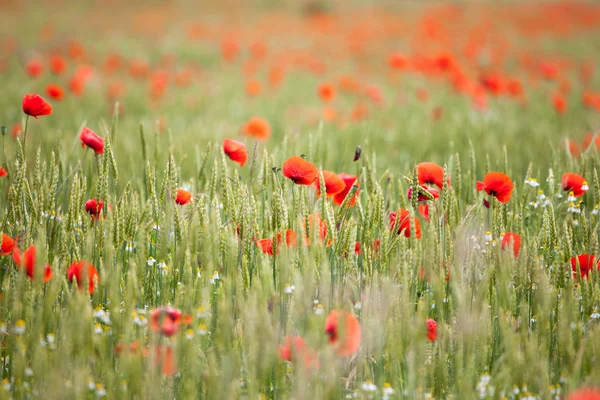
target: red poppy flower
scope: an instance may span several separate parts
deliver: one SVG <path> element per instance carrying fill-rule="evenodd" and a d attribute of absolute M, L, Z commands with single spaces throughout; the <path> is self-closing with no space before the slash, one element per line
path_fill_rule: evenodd
<path fill-rule="evenodd" d="M 26 73 L 32 78 L 36 78 L 40 76 L 43 72 L 43 65 L 41 61 L 34 59 L 30 60 L 29 60 L 25 66 Z"/>
<path fill-rule="evenodd" d="M 192 195 L 190 192 L 183 189 L 177 189 L 176 199 L 176 203 L 180 205 L 184 205 L 188 204 L 191 200 L 192 199 Z"/>
<path fill-rule="evenodd" d="M 272 238 L 266 238 L 264 239 L 260 239 L 256 241 L 256 245 L 261 249 L 264 254 L 273 255 L 274 255 L 273 250 L 273 242 Z"/>
<path fill-rule="evenodd" d="M 52 108 L 40 95 L 36 94 L 26 94 L 23 99 L 22 106 L 23 112 L 27 115 L 32 116 L 37 119 L 40 116 L 50 115 L 52 112 Z"/>
<path fill-rule="evenodd" d="M 322 101 L 326 102 L 330 102 L 334 99 L 336 94 L 335 87 L 331 84 L 327 83 L 324 83 L 318 86 L 318 94 Z"/>
<path fill-rule="evenodd" d="M 343 310 L 333 310 L 326 319 L 325 326 L 325 331 L 329 338 L 330 344 L 338 356 L 349 356 L 355 353 L 359 350 L 361 342 L 361 327 L 357 317 Z"/>
<path fill-rule="evenodd" d="M 588 183 L 583 176 L 573 173 L 565 173 L 562 177 L 561 182 L 562 190 L 568 192 L 572 192 L 575 197 L 581 196 L 586 193 L 589 189 Z"/>
<path fill-rule="evenodd" d="M 501 203 L 506 203 L 510 200 L 514 186 L 512 181 L 506 174 L 499 172 L 490 172 L 485 175 L 483 182 L 479 181 L 476 184 L 477 191 L 485 190 L 486 194 L 496 197 Z"/>
<path fill-rule="evenodd" d="M 345 186 L 345 182 L 336 174 L 330 171 L 322 170 L 326 191 L 326 197 L 332 197 L 343 190 L 344 190 Z M 321 194 L 320 185 L 320 180 L 321 179 L 317 178 L 314 183 L 317 190 L 317 195 L 319 198 Z"/>
<path fill-rule="evenodd" d="M 79 137 L 82 142 L 82 148 L 86 146 L 92 149 L 99 154 L 104 154 L 104 139 L 98 135 L 90 129 L 86 127 L 84 127 L 81 132 Z"/>
<path fill-rule="evenodd" d="M 2 239 L 0 247 L 0 256 L 4 256 L 8 255 L 14 251 L 16 245 L 16 241 L 6 234 L 2 233 Z"/>
<path fill-rule="evenodd" d="M 600 400 L 600 390 L 591 388 L 583 388 L 571 393 L 567 398 L 567 400 Z"/>
<path fill-rule="evenodd" d="M 553 94 L 552 99 L 552 103 L 555 110 L 558 114 L 564 114 L 567 109 L 567 102 L 563 95 L 557 92 Z"/>
<path fill-rule="evenodd" d="M 514 256 L 515 258 L 518 257 L 520 250 L 521 243 L 521 239 L 520 235 L 510 232 L 506 232 L 502 238 L 501 247 L 503 250 L 511 246 L 512 245 Z"/>
<path fill-rule="evenodd" d="M 411 237 L 410 224 L 410 212 L 405 209 L 401 209 L 398 211 L 391 212 L 389 216 L 390 222 L 389 229 L 393 230 L 396 225 L 397 228 L 397 233 L 401 235 L 403 231 L 405 237 Z M 415 228 L 416 233 L 415 237 L 420 238 L 421 236 L 420 223 L 417 217 L 413 217 L 413 224 Z M 397 219 L 399 221 L 396 223 Z"/>
<path fill-rule="evenodd" d="M 22 133 L 23 129 L 22 130 L 22 125 L 19 123 L 14 123 L 11 129 L 11 134 L 13 138 L 15 138 L 20 134 Z"/>
<path fill-rule="evenodd" d="M 416 165 L 417 170 L 419 185 L 427 184 L 432 185 L 432 184 L 436 185 L 440 188 L 443 188 L 443 184 L 444 168 L 435 163 L 431 162 L 423 162 Z"/>
<path fill-rule="evenodd" d="M 344 189 L 334 195 L 333 202 L 339 206 L 341 206 L 346 197 L 352 188 L 355 184 L 359 187 L 359 183 L 357 181 L 357 176 L 344 173 L 342 173 L 338 176 L 341 178 L 345 185 Z M 354 206 L 358 197 L 360 192 L 360 187 L 353 196 L 351 200 L 349 201 L 348 206 Z"/>
<path fill-rule="evenodd" d="M 79 290 L 83 290 L 84 286 L 84 280 L 87 279 L 88 283 L 88 291 L 91 295 L 94 291 L 95 285 L 94 280 L 99 281 L 99 274 L 97 270 L 90 262 L 84 260 L 73 263 L 67 270 L 67 275 L 68 281 L 72 283 L 75 280 L 77 283 Z"/>
<path fill-rule="evenodd" d="M 0 178 L 8 176 L 8 172 L 2 167 L 0 167 Z"/>
<path fill-rule="evenodd" d="M 177 365 L 176 361 L 172 347 L 166 346 L 156 346 L 155 351 L 156 358 L 154 358 L 155 366 L 157 367 L 161 367 L 161 373 L 165 376 L 170 376 L 174 375 L 177 371 Z"/>
<path fill-rule="evenodd" d="M 437 325 L 436 321 L 430 318 L 426 320 L 427 333 L 427 337 L 429 341 L 435 341 L 437 337 Z"/>
<path fill-rule="evenodd" d="M 317 354 L 309 349 L 301 336 L 286 336 L 284 345 L 279 347 L 280 359 L 287 361 L 301 364 L 305 367 L 318 368 L 320 367 L 320 362 Z"/>
<path fill-rule="evenodd" d="M 242 168 L 246 162 L 248 158 L 248 154 L 246 146 L 242 143 L 237 141 L 225 138 L 223 144 L 223 150 L 226 155 L 233 161 L 238 163 Z"/>
<path fill-rule="evenodd" d="M 420 185 L 422 189 L 426 191 L 432 195 L 433 199 L 436 199 L 440 197 L 439 191 L 435 188 L 424 185 Z M 418 200 L 419 202 L 431 200 L 426 195 L 420 192 L 419 191 Z M 412 199 L 412 193 L 413 191 L 411 186 L 408 191 L 408 199 Z"/>
<path fill-rule="evenodd" d="M 298 156 L 293 156 L 284 162 L 283 167 L 283 175 L 292 180 L 295 184 L 304 185 L 311 185 L 314 181 L 318 179 L 318 169 L 310 162 Z"/>
<path fill-rule="evenodd" d="M 273 238 L 267 238 L 265 239 L 261 239 L 256 241 L 256 245 L 260 248 L 263 253 L 273 256 Z M 285 232 L 286 247 L 297 247 L 297 236 L 296 232 L 290 229 Z M 283 241 L 283 237 L 281 233 L 276 233 L 277 247 L 277 252 L 278 254 Z"/>
<path fill-rule="evenodd" d="M 20 250 L 16 247 L 14 247 L 13 252 L 13 259 L 18 268 L 25 267 L 25 271 L 27 276 L 31 279 L 35 279 L 36 250 L 35 246 L 31 246 L 21 254 Z M 46 264 L 44 267 L 43 282 L 47 282 L 51 279 L 52 275 L 51 266 Z"/>
<path fill-rule="evenodd" d="M 89 200 L 85 203 L 85 211 L 89 213 L 93 220 L 94 219 L 99 219 L 99 217 L 103 209 L 103 202 L 102 200 L 98 200 L 94 198 Z"/>
<path fill-rule="evenodd" d="M 181 324 L 183 317 L 182 311 L 171 307 L 159 307 L 151 312 L 150 319 L 150 327 L 155 332 L 159 332 L 163 335 L 169 337 L 177 333 Z"/>
<path fill-rule="evenodd" d="M 62 100 L 64 96 L 64 92 L 61 86 L 51 83 L 46 88 L 46 92 L 49 97 L 55 100 Z"/>
<path fill-rule="evenodd" d="M 399 53 L 394 53 L 389 57 L 388 62 L 388 64 L 391 68 L 399 70 L 404 70 L 408 68 L 409 64 L 409 59 L 405 56 Z"/>
<path fill-rule="evenodd" d="M 254 97 L 259 95 L 261 91 L 261 82 L 256 79 L 251 79 L 246 82 L 245 89 L 246 94 L 251 97 Z"/>
<path fill-rule="evenodd" d="M 269 123 L 264 119 L 260 117 L 252 117 L 243 125 L 242 131 L 245 135 L 253 137 L 259 140 L 264 140 L 268 138 L 271 133 L 271 129 Z"/>
<path fill-rule="evenodd" d="M 67 67 L 67 63 L 65 59 L 61 56 L 60 55 L 56 55 L 51 57 L 49 61 L 50 65 L 50 69 L 54 74 L 59 75 L 60 75 L 65 72 L 65 71 Z"/>
<path fill-rule="evenodd" d="M 593 270 L 595 265 L 598 270 L 600 267 L 600 261 L 598 261 L 594 255 L 588 254 L 582 254 L 577 256 L 570 259 L 570 261 L 573 273 L 573 278 L 576 279 L 577 277 L 577 271 L 578 265 L 580 271 L 583 278 L 587 279 L 589 272 Z"/>
<path fill-rule="evenodd" d="M 418 205 L 418 211 L 421 216 L 426 220 L 424 221 L 429 221 L 430 218 L 429 213 L 429 208 L 428 204 L 424 203 Z"/>
<path fill-rule="evenodd" d="M 361 246 L 360 242 L 357 241 L 356 243 L 355 241 L 354 252 L 356 255 L 360 255 L 361 253 Z"/>
<path fill-rule="evenodd" d="M 325 221 L 321 217 L 319 213 L 309 214 L 307 218 L 308 220 L 308 228 L 304 222 L 305 236 L 305 243 L 307 246 L 310 245 L 313 234 L 317 226 L 319 230 L 318 233 L 319 240 L 322 241 L 326 238 L 327 234 L 327 225 Z M 326 245 L 331 245 L 330 240 Z"/>

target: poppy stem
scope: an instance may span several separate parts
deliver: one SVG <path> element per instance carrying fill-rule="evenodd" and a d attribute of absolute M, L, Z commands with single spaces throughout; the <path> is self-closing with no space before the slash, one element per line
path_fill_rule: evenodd
<path fill-rule="evenodd" d="M 27 136 L 28 126 L 29 115 L 26 116 L 24 131 L 23 142 L 23 154 L 25 155 L 26 140 Z"/>

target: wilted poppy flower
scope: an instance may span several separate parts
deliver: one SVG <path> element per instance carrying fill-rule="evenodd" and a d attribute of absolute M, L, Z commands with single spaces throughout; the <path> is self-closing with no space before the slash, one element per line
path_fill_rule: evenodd
<path fill-rule="evenodd" d="M 331 84 L 327 83 L 324 83 L 318 86 L 318 94 L 322 101 L 326 102 L 330 102 L 334 99 L 336 94 L 335 87 Z"/>
<path fill-rule="evenodd" d="M 94 198 L 89 200 L 85 203 L 85 211 L 89 213 L 93 220 L 94 219 L 99 219 L 99 217 L 103 209 L 103 202 L 102 200 L 98 200 Z"/>
<path fill-rule="evenodd" d="M 503 238 L 502 237 L 501 247 L 503 250 L 511 246 L 512 246 L 515 259 L 517 257 L 518 257 L 520 250 L 521 243 L 521 239 L 520 235 L 510 232 L 505 232 Z"/>
<path fill-rule="evenodd" d="M 150 327 L 155 332 L 159 332 L 165 336 L 169 337 L 177 333 L 182 322 L 183 316 L 181 310 L 170 307 L 159 307 L 151 312 L 150 319 Z"/>
<path fill-rule="evenodd" d="M 49 62 L 50 66 L 50 70 L 55 74 L 60 75 L 65 72 L 65 71 L 67 67 L 67 63 L 65 59 L 61 56 L 59 55 L 55 55 L 51 57 L 50 58 Z"/>
<path fill-rule="evenodd" d="M 429 341 L 435 341 L 437 337 L 437 325 L 436 321 L 430 318 L 426 320 L 427 336 L 427 337 Z"/>
<path fill-rule="evenodd" d="M 292 180 L 295 184 L 304 185 L 311 185 L 314 181 L 318 179 L 318 169 L 310 162 L 298 156 L 293 156 L 284 162 L 282 170 L 284 176 Z"/>
<path fill-rule="evenodd" d="M 399 211 L 395 211 L 390 213 L 389 217 L 390 221 L 389 229 L 393 230 L 396 226 L 398 235 L 404 233 L 404 237 L 411 237 L 410 224 L 410 212 L 405 209 L 400 209 Z M 421 236 L 420 223 L 417 217 L 413 217 L 413 225 L 415 228 L 416 233 L 415 237 L 420 238 Z"/>
<path fill-rule="evenodd" d="M 85 278 L 88 282 L 88 291 L 91 295 L 94 291 L 95 285 L 94 281 L 97 280 L 99 281 L 99 274 L 97 270 L 90 262 L 84 260 L 73 263 L 67 270 L 67 275 L 68 281 L 72 283 L 75 280 L 77 283 L 79 290 L 83 290 Z"/>
<path fill-rule="evenodd" d="M 304 367 L 319 368 L 320 362 L 317 354 L 309 349 L 301 336 L 286 336 L 284 345 L 279 347 L 280 360 L 283 360 L 300 364 L 304 366 Z"/>
<path fill-rule="evenodd" d="M 52 108 L 40 95 L 36 94 L 26 94 L 23 99 L 22 106 L 23 112 L 27 115 L 32 116 L 37 119 L 39 116 L 50 115 L 52 112 Z"/>
<path fill-rule="evenodd" d="M 64 96 L 64 92 L 61 86 L 51 83 L 46 88 L 46 92 L 49 97 L 55 100 L 62 100 Z"/>
<path fill-rule="evenodd" d="M 334 195 L 333 202 L 339 206 L 341 206 L 346 197 L 354 185 L 359 186 L 359 184 L 357 181 L 357 176 L 344 173 L 342 173 L 338 176 L 341 178 L 345 185 L 344 189 Z M 355 204 L 360 192 L 360 187 L 358 189 L 351 199 L 350 199 L 347 206 L 352 206 Z"/>
<path fill-rule="evenodd" d="M 8 172 L 2 167 L 0 167 L 0 178 L 8 176 Z"/>
<path fill-rule="evenodd" d="M 223 144 L 223 150 L 226 155 L 233 161 L 238 163 L 242 168 L 246 162 L 248 158 L 248 154 L 246 146 L 242 143 L 237 141 L 225 138 Z"/>
<path fill-rule="evenodd" d="M 0 246 L 0 256 L 4 256 L 8 255 L 14 251 L 12 250 L 14 250 L 17 242 L 8 235 L 3 233 L 2 236 L 2 240 Z"/>
<path fill-rule="evenodd" d="M 338 356 L 349 356 L 355 353 L 359 350 L 361 342 L 361 327 L 357 318 L 348 312 L 341 310 L 333 310 L 326 319 L 325 326 L 325 331 L 329 338 L 330 344 Z"/>
<path fill-rule="evenodd" d="M 567 400 L 600 400 L 600 390 L 591 388 L 583 388 L 571 393 L 567 398 Z"/>
<path fill-rule="evenodd" d="M 332 197 L 343 190 L 344 190 L 345 186 L 345 182 L 336 174 L 330 171 L 322 170 L 326 191 L 326 197 Z M 317 190 L 317 197 L 321 195 L 320 183 L 320 179 L 318 177 L 314 183 Z"/>
<path fill-rule="evenodd" d="M 578 266 L 580 271 L 583 278 L 587 279 L 589 272 L 593 270 L 595 265 L 598 270 L 600 267 L 600 261 L 598 261 L 594 255 L 588 254 L 582 254 L 577 256 L 570 259 L 570 261 L 573 273 L 573 278 L 576 279 Z"/>
<path fill-rule="evenodd" d="M 263 140 L 269 137 L 271 133 L 271 129 L 269 123 L 264 119 L 260 117 L 252 117 L 243 125 L 242 131 L 245 135 L 253 137 L 259 140 Z"/>
<path fill-rule="evenodd" d="M 420 185 L 427 184 L 434 184 L 441 188 L 443 187 L 443 183 L 444 171 L 443 167 L 435 163 L 431 162 L 423 162 L 416 166 L 417 170 L 418 180 Z"/>
<path fill-rule="evenodd" d="M 32 78 L 36 78 L 40 76 L 43 72 L 43 65 L 41 61 L 36 59 L 31 59 L 33 60 L 29 60 L 25 66 L 25 70 L 28 75 Z"/>
<path fill-rule="evenodd" d="M 587 182 L 583 176 L 573 173 L 566 173 L 562 175 L 561 184 L 562 190 L 568 192 L 572 192 L 575 197 L 581 196 L 590 189 Z"/>
<path fill-rule="evenodd" d="M 176 199 L 176 203 L 180 205 L 184 205 L 189 203 L 190 202 L 192 198 L 192 194 L 190 192 L 183 189 L 177 189 Z"/>
<path fill-rule="evenodd" d="M 486 194 L 496 197 L 501 203 L 506 203 L 510 200 L 514 186 L 512 181 L 506 174 L 499 172 L 490 172 L 485 175 L 483 182 L 479 181 L 476 184 L 477 191 L 485 190 Z"/>
<path fill-rule="evenodd" d="M 13 252 L 13 259 L 18 268 L 24 267 L 26 275 L 31 279 L 35 279 L 36 250 L 35 246 L 31 246 L 21 254 L 20 250 L 16 247 L 14 247 Z M 51 265 L 45 265 L 43 275 L 43 282 L 48 282 L 52 276 Z"/>

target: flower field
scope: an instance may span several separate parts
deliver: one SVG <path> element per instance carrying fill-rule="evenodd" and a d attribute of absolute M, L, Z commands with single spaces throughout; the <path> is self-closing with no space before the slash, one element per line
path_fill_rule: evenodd
<path fill-rule="evenodd" d="M 470 3 L 258 0 L 254 2 L 127 2 L 8 1 L 0 14 L 0 368 L 0 398 L 89 399 L 539 399 L 600 400 L 600 48 L 600 5 L 593 2 L 544 2 Z"/>

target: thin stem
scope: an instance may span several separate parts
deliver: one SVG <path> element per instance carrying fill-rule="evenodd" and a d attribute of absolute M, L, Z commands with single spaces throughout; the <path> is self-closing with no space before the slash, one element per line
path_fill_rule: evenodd
<path fill-rule="evenodd" d="M 26 140 L 27 136 L 28 126 L 29 115 L 26 116 L 24 131 L 23 146 L 23 153 L 25 157 Z"/>

